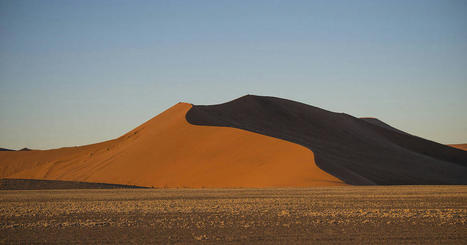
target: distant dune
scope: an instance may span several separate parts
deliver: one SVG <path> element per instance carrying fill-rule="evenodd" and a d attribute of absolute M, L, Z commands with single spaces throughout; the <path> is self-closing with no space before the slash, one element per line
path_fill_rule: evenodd
<path fill-rule="evenodd" d="M 78 147 L 72 147 L 42 151 L 0 152 L 0 176 L 12 178 L 80 181 L 158 187 L 263 187 L 286 186 L 321 186 L 344 185 L 342 181 L 318 168 L 315 163 L 313 152 L 303 146 L 283 140 L 235 128 L 198 126 L 189 124 L 184 117 L 192 105 L 184 103 L 180 103 L 117 139 L 101 143 Z"/>
<path fill-rule="evenodd" d="M 454 147 L 458 149 L 460 149 L 466 151 L 467 151 L 467 144 L 452 144 L 448 146 Z"/>
<path fill-rule="evenodd" d="M 119 185 L 103 183 L 93 183 L 83 182 L 69 181 L 47 180 L 21 179 L 0 179 L 0 190 L 33 190 L 56 189 L 108 189 L 137 188 L 143 188 L 137 186 Z"/>

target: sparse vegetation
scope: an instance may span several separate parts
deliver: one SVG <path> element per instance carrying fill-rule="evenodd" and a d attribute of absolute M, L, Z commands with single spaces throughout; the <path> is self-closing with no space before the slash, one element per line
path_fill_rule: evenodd
<path fill-rule="evenodd" d="M 76 241 L 87 243 L 187 243 L 200 241 L 248 243 L 273 241 L 288 243 L 370 243 L 374 244 L 389 243 L 422 243 L 465 244 L 467 237 L 467 186 L 401 186 L 397 187 L 337 187 L 298 189 L 156 189 L 6 191 L 0 191 L 0 243 L 58 242 L 65 243 Z"/>

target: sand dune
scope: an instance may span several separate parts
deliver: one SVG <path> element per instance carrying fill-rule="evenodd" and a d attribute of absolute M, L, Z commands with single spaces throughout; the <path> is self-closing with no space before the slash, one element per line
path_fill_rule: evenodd
<path fill-rule="evenodd" d="M 187 120 L 191 123 L 199 125 L 234 127 L 294 142 L 307 147 L 315 153 L 316 162 L 319 167 L 349 184 L 362 185 L 378 184 L 382 185 L 421 184 L 467 184 L 467 152 L 401 132 L 380 121 L 359 119 L 343 113 L 335 113 L 297 102 L 278 98 L 248 95 L 224 104 L 203 106 L 195 105 L 187 114 Z"/>
<path fill-rule="evenodd" d="M 245 96 L 230 102 L 218 105 L 202 106 L 179 103 L 128 133 L 116 139 L 96 144 L 50 150 L 0 151 L 0 178 L 33 179 L 90 182 L 155 187 L 289 187 L 351 185 L 467 184 L 467 152 L 410 135 L 374 118 L 359 119 L 343 113 L 336 113 L 293 101 L 273 97 Z"/>
<path fill-rule="evenodd" d="M 467 144 L 453 144 L 449 145 L 449 146 L 459 149 L 466 151 L 467 151 Z"/>
<path fill-rule="evenodd" d="M 318 168 L 315 163 L 313 152 L 303 146 L 283 140 L 235 128 L 190 125 L 184 117 L 192 105 L 184 103 L 179 103 L 135 129 L 117 139 L 101 143 L 78 147 L 71 147 L 44 151 L 36 150 L 30 151 L 0 152 L 0 177 L 17 178 L 80 181 L 156 187 L 262 187 L 285 186 L 321 186 L 344 185 L 342 181 Z"/>

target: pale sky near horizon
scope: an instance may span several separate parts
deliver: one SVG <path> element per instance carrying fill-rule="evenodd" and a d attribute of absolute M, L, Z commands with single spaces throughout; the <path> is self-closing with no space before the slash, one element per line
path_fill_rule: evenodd
<path fill-rule="evenodd" d="M 336 112 L 344 112 L 357 117 L 367 116 L 376 117 L 401 130 L 442 143 L 467 143 L 467 1 L 459 0 L 369 1 L 222 1 L 68 1 L 44 1 L 0 0 L 0 147 L 15 149 L 24 148 L 45 149 L 94 143 L 118 137 L 180 101 L 196 104 L 217 104 L 248 94 L 269 95 L 295 100 Z"/>

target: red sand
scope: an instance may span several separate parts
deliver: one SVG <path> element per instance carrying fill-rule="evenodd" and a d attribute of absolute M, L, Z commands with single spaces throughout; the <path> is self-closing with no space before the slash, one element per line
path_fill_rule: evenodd
<path fill-rule="evenodd" d="M 466 151 L 467 151 L 467 144 L 453 144 L 449 145 L 449 146 L 459 149 Z"/>
<path fill-rule="evenodd" d="M 313 152 L 303 146 L 279 139 L 234 128 L 210 126 L 196 126 L 188 123 L 185 118 L 186 112 L 191 108 L 191 104 L 179 103 L 118 139 L 96 144 L 78 147 L 71 147 L 44 151 L 0 152 L 0 177 L 79 181 L 161 187 L 280 187 L 323 186 L 346 185 L 342 181 L 318 168 L 315 163 Z"/>

